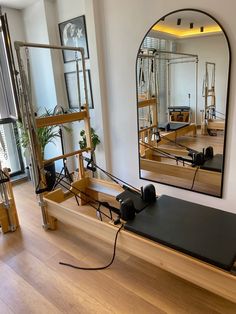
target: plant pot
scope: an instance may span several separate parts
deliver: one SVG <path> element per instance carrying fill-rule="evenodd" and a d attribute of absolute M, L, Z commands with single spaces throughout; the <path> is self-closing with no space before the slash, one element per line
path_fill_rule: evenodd
<path fill-rule="evenodd" d="M 56 180 L 56 175 L 55 164 L 54 162 L 49 164 L 48 164 L 44 166 L 45 174 L 46 183 L 49 191 L 51 191 L 53 188 L 55 184 Z"/>

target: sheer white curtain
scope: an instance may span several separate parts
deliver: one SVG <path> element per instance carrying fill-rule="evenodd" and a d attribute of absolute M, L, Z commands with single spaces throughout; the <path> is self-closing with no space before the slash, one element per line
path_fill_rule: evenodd
<path fill-rule="evenodd" d="M 15 83 L 14 71 L 15 71 L 10 43 L 10 38 L 8 30 L 6 15 L 1 15 L 0 18 L 0 159 L 3 167 L 11 168 L 11 174 L 15 174 L 23 172 L 23 167 L 21 154 L 17 145 L 17 139 L 16 141 L 17 133 L 16 123 L 15 121 L 17 118 L 17 87 Z"/>
<path fill-rule="evenodd" d="M 13 72 L 13 67 L 11 63 L 9 51 L 10 47 L 9 46 L 9 36 L 7 33 L 7 29 L 6 20 L 5 16 L 1 16 L 0 19 L 0 119 L 17 119 L 16 101 L 17 102 L 15 93 L 14 88 L 17 88 L 13 86 L 14 82 L 14 78 L 11 76 L 12 70 Z"/>

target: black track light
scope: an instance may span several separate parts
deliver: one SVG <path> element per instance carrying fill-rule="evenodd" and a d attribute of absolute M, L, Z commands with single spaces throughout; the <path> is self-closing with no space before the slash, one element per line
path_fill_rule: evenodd
<path fill-rule="evenodd" d="M 190 29 L 194 29 L 193 28 L 194 23 L 190 23 Z"/>
<path fill-rule="evenodd" d="M 200 27 L 200 32 L 204 32 L 204 27 L 202 27 L 204 26 Z"/>
<path fill-rule="evenodd" d="M 181 18 L 178 18 L 177 21 L 177 25 L 181 25 Z"/>
<path fill-rule="evenodd" d="M 161 21 L 164 21 L 165 19 L 165 17 L 163 17 L 162 16 Z"/>

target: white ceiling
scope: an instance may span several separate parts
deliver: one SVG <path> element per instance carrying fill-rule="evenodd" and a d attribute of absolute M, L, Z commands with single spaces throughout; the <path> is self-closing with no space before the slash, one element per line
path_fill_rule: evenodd
<path fill-rule="evenodd" d="M 22 9 L 32 4 L 38 0 L 0 0 L 0 6 L 12 8 L 17 9 Z"/>

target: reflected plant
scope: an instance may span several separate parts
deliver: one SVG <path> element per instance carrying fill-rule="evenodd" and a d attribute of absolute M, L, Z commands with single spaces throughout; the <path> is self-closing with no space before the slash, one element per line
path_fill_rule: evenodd
<path fill-rule="evenodd" d="M 91 138 L 94 152 L 95 150 L 97 145 L 101 142 L 98 135 L 96 134 L 94 129 L 92 127 L 91 130 Z M 86 135 L 85 130 L 81 130 L 80 133 L 81 138 L 82 136 L 82 140 L 79 141 L 80 150 L 81 149 L 83 149 L 87 147 Z"/>

